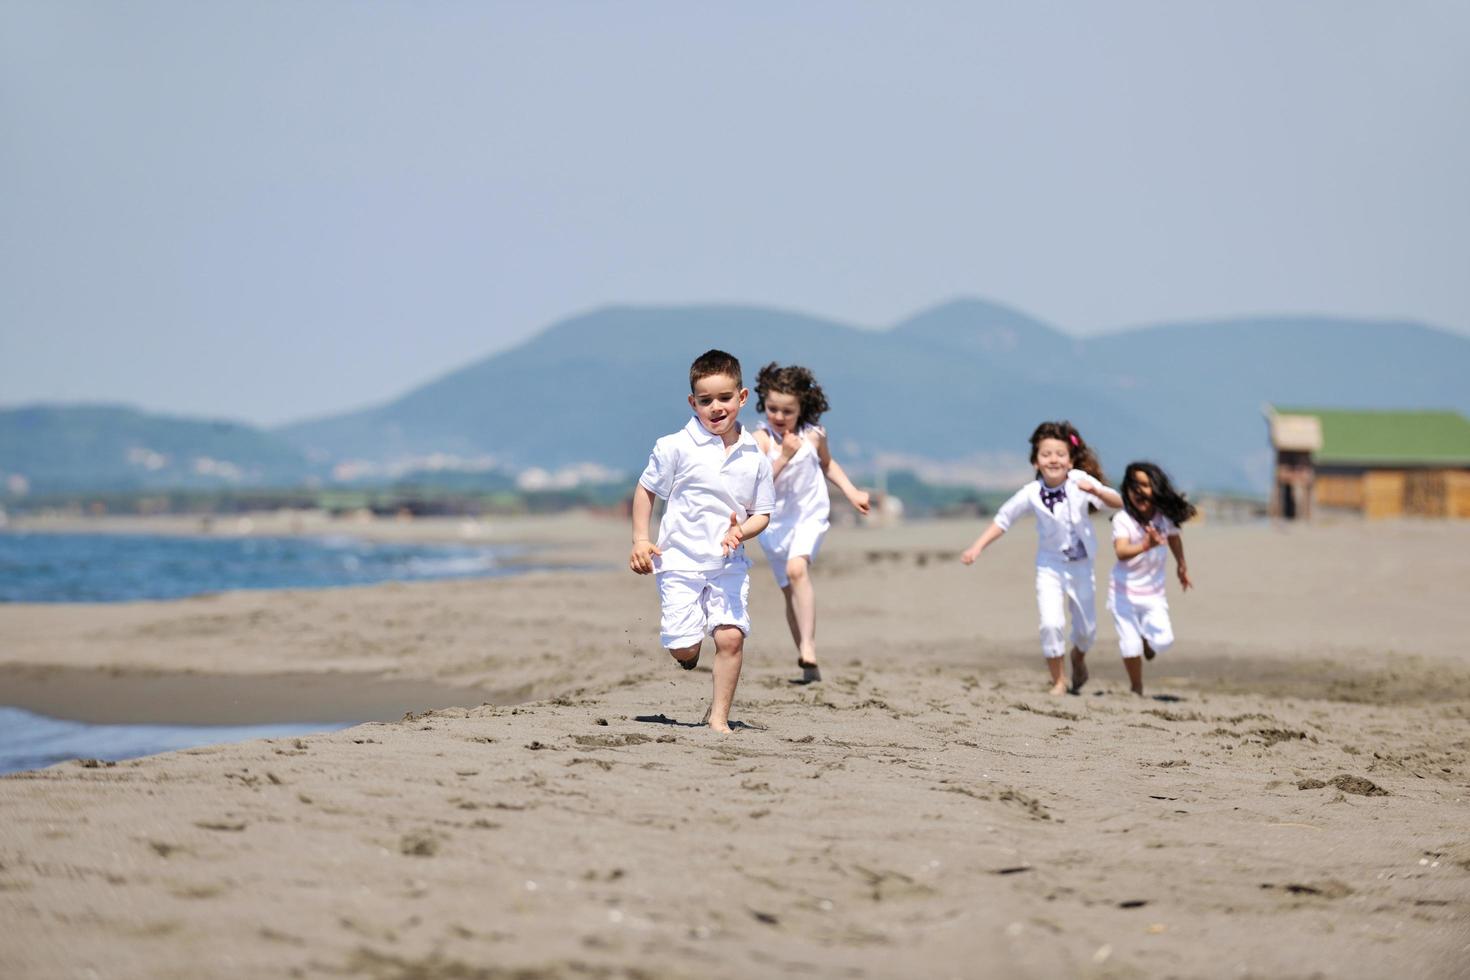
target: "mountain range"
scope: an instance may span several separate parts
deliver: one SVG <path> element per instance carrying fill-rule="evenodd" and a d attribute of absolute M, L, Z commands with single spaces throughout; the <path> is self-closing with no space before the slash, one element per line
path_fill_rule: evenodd
<path fill-rule="evenodd" d="M 879 331 L 780 310 L 744 306 L 610 307 L 562 320 L 514 348 L 489 356 L 379 405 L 255 434 L 280 451 L 272 460 L 298 459 L 301 476 L 350 461 L 384 468 L 434 456 L 515 470 L 592 465 L 629 473 L 639 470 L 654 439 L 687 421 L 687 367 L 694 356 L 714 346 L 740 357 L 750 386 L 763 362 L 801 363 L 813 368 L 833 407 L 823 419 L 843 464 L 862 473 L 893 466 L 926 467 L 997 487 L 1026 477 L 1027 435 L 1043 419 L 1069 418 L 1099 451 L 1110 476 L 1131 458 L 1155 458 L 1186 487 L 1260 492 L 1271 468 L 1262 407 L 1269 402 L 1329 407 L 1470 409 L 1470 338 L 1412 322 L 1305 316 L 1269 316 L 1151 325 L 1080 339 L 1007 306 L 981 300 L 958 299 Z M 239 471 L 280 474 L 287 470 L 256 456 Z M 15 449 L 7 416 L 0 411 L 0 449 Z M 754 396 L 743 418 L 756 420 Z"/>

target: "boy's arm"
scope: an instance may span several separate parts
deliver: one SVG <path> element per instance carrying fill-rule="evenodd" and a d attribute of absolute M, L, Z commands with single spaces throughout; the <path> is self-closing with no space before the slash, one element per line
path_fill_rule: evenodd
<path fill-rule="evenodd" d="M 770 514 L 750 514 L 744 522 L 740 522 L 737 514 L 731 513 L 730 526 L 722 542 L 722 551 L 727 558 L 743 541 L 756 536 L 766 529 L 770 521 Z"/>
<path fill-rule="evenodd" d="M 1168 544 L 1176 562 L 1178 579 L 1182 588 L 1187 591 L 1193 584 L 1188 574 L 1182 541 L 1182 535 L 1175 533 L 1168 537 Z"/>
<path fill-rule="evenodd" d="M 821 467 L 826 478 L 839 488 L 854 508 L 864 515 L 869 514 L 871 507 L 871 494 L 856 487 L 848 477 L 843 469 L 831 455 L 827 439 L 824 434 L 817 438 L 817 450 Z"/>
<path fill-rule="evenodd" d="M 660 551 L 649 538 L 649 526 L 653 509 L 654 493 L 640 483 L 634 487 L 632 507 L 632 546 L 629 564 L 630 569 L 638 574 L 650 574 L 653 570 L 652 556 L 662 555 Z"/>

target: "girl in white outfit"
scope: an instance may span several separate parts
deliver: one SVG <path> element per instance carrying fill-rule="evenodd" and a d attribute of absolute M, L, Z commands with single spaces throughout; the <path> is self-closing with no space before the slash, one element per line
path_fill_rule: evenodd
<path fill-rule="evenodd" d="M 1114 551 L 1118 560 L 1112 574 L 1108 602 L 1119 638 L 1120 650 L 1133 693 L 1143 695 L 1142 661 L 1166 652 L 1175 642 L 1165 590 L 1167 556 L 1162 547 L 1166 542 L 1176 561 L 1178 580 L 1185 591 L 1192 586 L 1187 569 L 1179 526 L 1195 514 L 1195 507 L 1174 489 L 1167 475 L 1153 463 L 1133 462 L 1127 466 L 1123 483 L 1124 510 L 1113 516 Z"/>
<path fill-rule="evenodd" d="M 757 443 L 772 461 L 776 501 L 770 524 L 760 539 L 777 583 L 784 593 L 788 623 L 798 651 L 797 663 L 803 672 L 803 682 L 820 681 L 815 644 L 815 597 L 809 573 L 829 526 L 828 479 L 839 488 L 861 514 L 870 512 L 870 494 L 855 487 L 831 454 L 825 430 L 817 424 L 829 403 L 810 370 L 796 365 L 782 367 L 773 361 L 760 370 L 756 380 L 757 410 L 765 414 L 765 423 L 753 432 Z"/>
<path fill-rule="evenodd" d="M 1036 468 L 1037 480 L 1019 489 L 998 511 L 992 524 L 960 557 L 969 566 L 1019 518 L 1031 513 L 1037 520 L 1036 586 L 1042 651 L 1050 674 L 1052 696 L 1068 693 L 1065 671 L 1067 612 L 1071 612 L 1072 693 L 1078 691 L 1089 677 L 1084 658 L 1096 636 L 1096 617 L 1093 578 L 1096 541 L 1089 514 L 1094 507 L 1122 507 L 1120 494 L 1105 485 L 1098 459 L 1069 422 L 1043 422 L 1031 435 L 1031 462 Z"/>

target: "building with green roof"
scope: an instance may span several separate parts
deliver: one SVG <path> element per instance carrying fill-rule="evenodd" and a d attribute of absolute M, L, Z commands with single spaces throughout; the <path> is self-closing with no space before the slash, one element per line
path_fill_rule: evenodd
<path fill-rule="evenodd" d="M 1358 511 L 1369 517 L 1409 515 L 1443 517 L 1470 517 L 1470 420 L 1455 411 L 1360 410 L 1267 406 L 1265 411 L 1276 462 L 1276 485 L 1271 497 L 1271 513 L 1286 518 L 1310 517 L 1318 509 Z"/>

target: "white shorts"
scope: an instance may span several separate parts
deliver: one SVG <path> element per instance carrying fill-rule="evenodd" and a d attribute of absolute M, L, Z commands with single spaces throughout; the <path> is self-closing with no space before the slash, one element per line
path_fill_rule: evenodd
<path fill-rule="evenodd" d="M 1069 562 L 1050 562 L 1038 564 L 1036 570 L 1036 586 L 1040 625 L 1039 631 L 1043 655 L 1049 659 L 1061 657 L 1066 653 L 1067 618 L 1070 611 L 1072 645 L 1085 653 L 1091 648 L 1096 634 L 1096 615 L 1092 560 Z"/>
<path fill-rule="evenodd" d="M 1120 655 L 1126 659 L 1142 656 L 1145 640 L 1155 653 L 1163 654 L 1175 643 L 1166 596 L 1131 596 L 1114 588 L 1109 591 L 1108 605 L 1113 614 L 1115 627 L 1119 637 Z"/>
<path fill-rule="evenodd" d="M 683 649 L 700 644 L 705 636 L 722 626 L 735 626 L 748 636 L 750 629 L 747 601 L 749 588 L 748 562 L 742 560 L 729 563 L 722 569 L 704 572 L 665 571 L 657 573 L 656 578 L 661 604 L 661 643 L 665 649 Z"/>
<path fill-rule="evenodd" d="M 772 572 L 779 587 L 784 589 L 790 585 L 786 568 L 788 561 L 796 557 L 806 557 L 809 563 L 814 563 L 830 524 L 825 520 L 808 520 L 783 528 L 768 528 L 758 539 L 771 566 Z"/>

